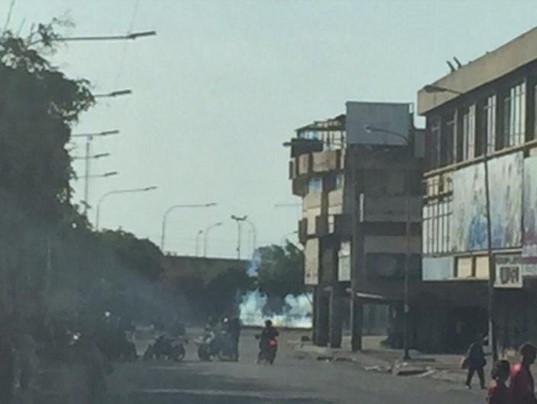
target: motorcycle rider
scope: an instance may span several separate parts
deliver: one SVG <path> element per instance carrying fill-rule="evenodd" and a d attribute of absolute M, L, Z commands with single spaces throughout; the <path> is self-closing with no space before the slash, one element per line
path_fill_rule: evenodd
<path fill-rule="evenodd" d="M 265 320 L 265 327 L 262 331 L 260 337 L 259 348 L 260 350 L 258 356 L 257 363 L 259 364 L 263 356 L 264 351 L 269 347 L 269 341 L 274 340 L 279 336 L 279 332 L 277 330 L 273 325 L 271 320 Z"/>

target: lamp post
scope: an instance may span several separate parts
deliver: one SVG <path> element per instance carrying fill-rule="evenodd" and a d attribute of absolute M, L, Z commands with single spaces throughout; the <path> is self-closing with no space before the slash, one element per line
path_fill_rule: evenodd
<path fill-rule="evenodd" d="M 199 245 L 201 236 L 204 232 L 205 231 L 200 229 L 197 233 L 196 235 L 195 244 L 195 256 L 198 257 L 199 255 Z"/>
<path fill-rule="evenodd" d="M 93 41 L 100 41 L 123 40 L 135 40 L 139 38 L 151 36 L 155 36 L 157 31 L 144 31 L 142 32 L 137 32 L 120 35 L 96 36 L 72 37 L 64 37 L 48 36 L 45 38 L 43 37 L 37 40 L 30 42 L 26 45 L 31 46 L 41 43 L 49 44 L 53 42 L 70 42 Z"/>
<path fill-rule="evenodd" d="M 160 246 L 162 251 L 164 252 L 165 243 L 166 229 L 167 218 L 171 212 L 177 209 L 188 208 L 205 208 L 212 207 L 218 205 L 215 203 L 206 203 L 204 204 L 179 204 L 170 206 L 165 212 L 163 216 L 162 222 L 161 235 L 161 244 Z"/>
<path fill-rule="evenodd" d="M 252 235 L 252 259 L 255 254 L 255 253 L 257 246 L 257 231 L 256 227 L 254 223 L 248 219 L 245 219 L 245 221 L 250 227 Z"/>
<path fill-rule="evenodd" d="M 409 348 L 409 308 L 409 276 L 411 240 L 410 229 L 410 224 L 411 220 L 410 215 L 410 203 L 411 191 L 410 187 L 411 177 L 411 171 L 409 168 L 405 180 L 405 209 L 406 213 L 405 224 L 405 249 L 404 272 L 404 296 L 403 319 L 404 323 L 403 328 L 403 348 L 404 352 L 403 359 L 407 360 L 410 359 Z M 383 133 L 397 137 L 404 140 L 410 158 L 412 155 L 410 149 L 411 143 L 409 137 L 403 134 L 383 128 L 379 128 L 366 125 L 365 130 L 370 133 Z"/>
<path fill-rule="evenodd" d="M 113 190 L 106 193 L 100 198 L 97 204 L 96 215 L 96 219 L 95 224 L 96 230 L 99 230 L 100 210 L 101 205 L 106 198 L 112 195 L 120 194 L 133 193 L 138 193 L 151 191 L 157 189 L 156 185 L 143 188 L 137 188 L 117 190 Z"/>
<path fill-rule="evenodd" d="M 89 178 L 106 178 L 118 175 L 119 173 L 116 171 L 110 171 L 112 172 L 107 172 L 102 174 L 98 174 L 89 176 Z"/>
<path fill-rule="evenodd" d="M 95 137 L 102 137 L 119 134 L 119 130 L 110 130 L 94 133 L 89 133 L 73 134 L 72 137 L 86 137 L 85 156 L 81 159 L 85 159 L 84 190 L 84 213 L 87 217 L 87 212 L 89 208 L 89 190 L 90 168 L 90 160 L 92 159 L 91 152 L 91 144 Z M 95 159 L 108 156 L 108 152 L 94 155 L 93 157 Z"/>
<path fill-rule="evenodd" d="M 204 230 L 203 235 L 204 233 L 203 250 L 203 256 L 206 257 L 207 257 L 208 245 L 208 238 L 209 232 L 213 229 L 222 225 L 224 223 L 222 222 L 218 222 L 209 226 Z"/>
<path fill-rule="evenodd" d="M 247 216 L 246 215 L 241 217 L 236 215 L 231 215 L 231 219 L 235 221 L 237 224 L 238 235 L 237 244 L 237 258 L 239 263 L 241 259 L 241 245 L 242 227 L 242 223 L 246 221 L 247 220 Z"/>
<path fill-rule="evenodd" d="M 498 360 L 498 355 L 496 339 L 496 332 L 494 315 L 495 297 L 495 292 L 494 287 L 496 274 L 492 242 L 491 213 L 490 191 L 489 168 L 489 153 L 488 151 L 489 145 L 488 138 L 484 148 L 483 159 L 484 170 L 485 204 L 485 211 L 487 225 L 486 229 L 487 235 L 487 242 L 488 278 L 488 316 L 489 340 L 493 361 Z M 434 85 L 427 85 L 422 89 L 427 93 L 447 92 L 458 95 L 462 95 L 465 93 L 452 89 Z"/>

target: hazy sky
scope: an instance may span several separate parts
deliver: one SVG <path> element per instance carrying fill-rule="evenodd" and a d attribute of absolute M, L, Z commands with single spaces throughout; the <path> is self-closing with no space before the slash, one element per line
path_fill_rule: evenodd
<path fill-rule="evenodd" d="M 283 237 L 297 228 L 298 208 L 274 208 L 274 203 L 295 203 L 288 178 L 288 150 L 281 145 L 293 135 L 295 127 L 343 113 L 346 100 L 415 102 L 417 89 L 449 72 L 445 61 L 455 56 L 465 63 L 534 27 L 536 0 L 483 1 L 444 0 L 264 1 L 214 0 L 16 0 L 9 28 L 26 34 L 33 23 L 44 22 L 66 14 L 77 26 L 66 30 L 65 35 L 103 35 L 156 29 L 158 36 L 129 42 L 77 43 L 61 46 L 52 61 L 73 77 L 89 78 L 98 93 L 129 87 L 134 95 L 104 101 L 85 115 L 73 132 L 94 132 L 120 128 L 121 135 L 94 141 L 94 152 L 111 152 L 111 157 L 93 162 L 93 174 L 119 170 L 120 176 L 91 182 L 90 201 L 94 207 L 99 197 L 110 190 L 157 185 L 159 190 L 150 193 L 111 196 L 102 206 L 101 225 L 110 228 L 120 227 L 158 243 L 163 212 L 171 205 L 185 203 L 217 202 L 219 207 L 203 210 L 177 210 L 168 219 L 167 250 L 194 255 L 196 232 L 220 220 L 225 223 L 210 234 L 209 255 L 235 256 L 236 226 L 229 218 L 230 214 L 247 214 L 257 227 L 259 244 L 280 243 Z M 11 0 L 0 0 L 0 24 L 4 23 Z M 249 253 L 251 239 L 245 230 L 243 255 Z M 75 185 L 77 201 L 82 198 L 82 181 Z M 75 162 L 77 173 L 83 174 L 83 162 Z M 83 154 L 81 142 L 74 154 Z M 89 216 L 94 222 L 95 208 Z"/>

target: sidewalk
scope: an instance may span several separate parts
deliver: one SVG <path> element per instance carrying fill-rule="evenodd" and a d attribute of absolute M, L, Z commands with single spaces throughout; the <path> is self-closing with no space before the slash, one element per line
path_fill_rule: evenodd
<path fill-rule="evenodd" d="M 402 351 L 388 348 L 381 345 L 381 341 L 386 338 L 383 336 L 365 336 L 363 340 L 363 349 L 359 352 L 351 352 L 349 337 L 344 337 L 342 348 L 337 349 L 313 346 L 311 342 L 289 341 L 289 345 L 294 345 L 295 357 L 301 359 L 311 359 L 323 361 L 348 362 L 355 363 L 366 370 L 403 376 L 409 376 L 434 379 L 456 383 L 464 385 L 466 377 L 466 370 L 460 368 L 461 355 L 445 354 L 425 354 L 414 350 L 410 351 L 411 359 L 405 362 L 402 358 Z M 485 369 L 485 375 L 490 374 L 490 362 Z M 472 383 L 477 387 L 477 377 Z"/>

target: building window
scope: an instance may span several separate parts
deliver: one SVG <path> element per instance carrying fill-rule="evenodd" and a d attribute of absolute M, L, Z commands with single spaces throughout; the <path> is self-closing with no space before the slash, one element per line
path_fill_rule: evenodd
<path fill-rule="evenodd" d="M 463 111 L 462 118 L 462 123 L 461 127 L 462 131 L 460 139 L 462 143 L 461 148 L 462 156 L 461 154 L 462 160 L 467 160 L 475 158 L 475 109 L 476 111 L 475 105 L 471 105 Z"/>
<path fill-rule="evenodd" d="M 503 100 L 503 104 L 502 147 L 510 147 L 520 145 L 524 143 L 525 137 L 526 101 L 526 86 L 524 82 L 509 89 Z"/>
<path fill-rule="evenodd" d="M 323 182 L 321 177 L 314 177 L 309 180 L 308 185 L 308 193 L 321 193 L 322 191 L 322 186 Z"/>
<path fill-rule="evenodd" d="M 430 129 L 430 136 L 427 143 L 427 150 L 426 150 L 428 166 L 431 169 L 438 167 L 440 162 L 440 150 L 441 128 L 440 118 L 436 117 L 431 120 Z"/>
<path fill-rule="evenodd" d="M 454 163 L 454 151 L 455 123 L 455 118 L 454 114 L 452 114 L 443 118 L 443 128 L 441 136 L 441 142 L 440 153 L 441 165 L 448 165 Z"/>
<path fill-rule="evenodd" d="M 345 178 L 343 173 L 340 173 L 336 175 L 335 188 L 337 190 L 342 189 L 344 188 Z"/>
<path fill-rule="evenodd" d="M 423 236 L 423 253 L 426 255 L 431 255 L 447 253 L 450 251 L 450 232 L 452 209 L 451 197 L 447 199 L 424 206 L 423 211 L 423 222 L 422 226 Z"/>
<path fill-rule="evenodd" d="M 493 95 L 486 98 L 479 106 L 479 127 L 476 136 L 476 156 L 484 155 L 485 147 L 487 147 L 487 153 L 489 154 L 493 153 L 496 147 L 496 96 Z"/>

